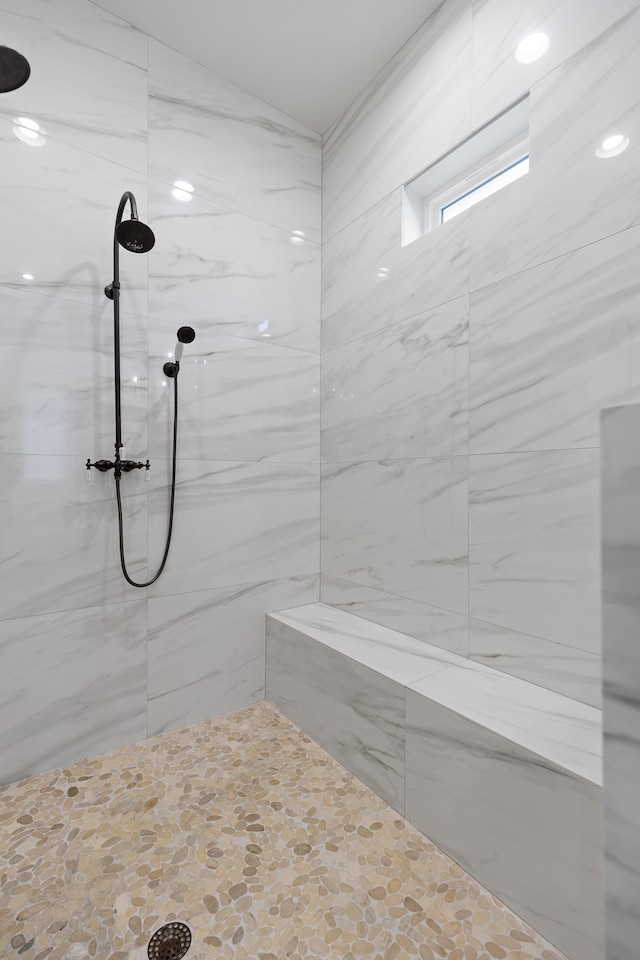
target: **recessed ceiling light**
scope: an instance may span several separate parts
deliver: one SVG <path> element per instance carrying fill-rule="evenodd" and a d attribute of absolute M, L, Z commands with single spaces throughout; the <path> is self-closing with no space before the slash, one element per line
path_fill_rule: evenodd
<path fill-rule="evenodd" d="M 542 57 L 547 51 L 550 44 L 549 37 L 544 33 L 540 32 L 536 32 L 525 37 L 519 44 L 515 52 L 515 56 L 517 61 L 524 64 L 528 64 L 534 62 Z"/>
<path fill-rule="evenodd" d="M 193 185 L 186 181 L 182 180 L 179 180 L 174 182 L 173 186 L 179 189 L 190 193 L 194 193 L 194 189 Z"/>
<path fill-rule="evenodd" d="M 610 135 L 604 139 L 596 150 L 596 155 L 600 158 L 611 158 L 617 156 L 626 150 L 629 145 L 630 141 L 629 137 L 619 133 Z"/>
<path fill-rule="evenodd" d="M 177 188 L 172 189 L 172 196 L 177 200 L 184 202 L 190 202 L 193 198 L 193 194 L 183 189 Z"/>
<path fill-rule="evenodd" d="M 45 132 L 36 121 L 26 117 L 14 117 L 13 134 L 22 142 L 34 146 L 43 146 L 46 142 Z"/>
<path fill-rule="evenodd" d="M 292 232 L 290 239 L 290 243 L 293 245 L 300 245 L 304 244 L 306 237 L 305 231 L 296 230 Z"/>
<path fill-rule="evenodd" d="M 25 280 L 30 281 L 34 279 L 34 275 L 33 275 L 29 273 L 23 273 L 21 277 Z"/>

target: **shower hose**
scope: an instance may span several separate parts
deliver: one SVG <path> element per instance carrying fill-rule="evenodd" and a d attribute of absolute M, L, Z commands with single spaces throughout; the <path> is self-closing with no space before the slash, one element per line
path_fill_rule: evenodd
<path fill-rule="evenodd" d="M 115 471 L 116 496 L 117 502 L 120 562 L 123 574 L 128 583 L 135 587 L 143 588 L 152 585 L 162 574 L 168 557 L 172 535 L 174 515 L 176 480 L 177 443 L 178 413 L 178 380 L 179 364 L 176 364 L 176 371 L 173 379 L 174 385 L 174 403 L 172 461 L 171 486 L 168 528 L 165 549 L 159 568 L 152 578 L 144 582 L 138 582 L 132 579 L 127 569 L 125 555 L 123 513 L 120 486 L 120 471 Z"/>

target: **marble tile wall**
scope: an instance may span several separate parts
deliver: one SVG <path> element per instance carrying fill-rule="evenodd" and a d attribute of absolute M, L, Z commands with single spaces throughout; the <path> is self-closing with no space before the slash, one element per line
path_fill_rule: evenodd
<path fill-rule="evenodd" d="M 85 0 L 0 0 L 3 42 L 25 53 L 33 66 L 30 82 L 0 100 L 2 255 L 0 259 L 0 312 L 5 369 L 0 385 L 0 702 L 0 782 L 33 774 L 260 699 L 264 689 L 264 613 L 317 600 L 319 559 L 320 136 Z M 180 325 L 196 328 L 196 342 L 186 350 L 180 382 L 181 408 L 175 538 L 166 571 L 152 591 L 133 589 L 120 576 L 112 477 L 99 475 L 85 484 L 84 460 L 110 456 L 113 448 L 112 311 L 102 289 L 110 279 L 113 222 L 119 198 L 126 188 L 135 192 L 140 215 L 155 231 L 156 245 L 148 257 L 121 253 L 123 429 L 127 455 L 153 459 L 150 485 L 139 474 L 125 477 L 126 550 L 132 573 L 140 579 L 154 572 L 162 554 L 167 518 L 172 395 L 161 372 Z M 43 147 L 27 146 L 12 133 L 17 115 L 36 120 L 47 135 Z M 176 202 L 170 191 L 179 178 L 195 187 L 191 203 Z"/>
<path fill-rule="evenodd" d="M 638 906 L 640 902 L 640 818 L 637 800 L 640 781 L 640 654 L 638 646 L 640 578 L 640 408 L 636 403 L 604 410 L 602 417 L 602 466 L 604 706 L 605 840 L 606 932 L 606 960 L 626 960 L 636 950 L 640 933 Z"/>
<path fill-rule="evenodd" d="M 637 173 L 640 138 L 637 51 L 640 40 L 640 4 L 619 0 L 605 6 L 597 0 L 446 0 L 324 136 L 322 324 L 322 600 L 589 704 L 600 704 L 601 653 L 599 586 L 599 409 L 640 398 L 637 321 L 640 196 Z M 530 174 L 408 246 L 401 246 L 402 185 L 527 92 L 530 96 Z M 550 36 L 548 55 L 531 65 L 518 64 L 513 55 L 518 41 L 536 29 Z M 629 148 L 615 158 L 599 159 L 594 151 L 614 131 L 630 137 Z"/>

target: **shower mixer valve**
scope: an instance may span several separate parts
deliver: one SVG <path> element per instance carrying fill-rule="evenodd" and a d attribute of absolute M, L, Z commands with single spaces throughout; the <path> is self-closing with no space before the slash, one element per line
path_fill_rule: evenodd
<path fill-rule="evenodd" d="M 118 456 L 115 461 L 111 461 L 104 459 L 99 460 L 92 463 L 89 457 L 86 462 L 86 470 L 89 471 L 94 468 L 101 472 L 107 472 L 113 469 L 118 477 L 123 473 L 128 473 L 135 469 L 145 469 L 145 479 L 149 480 L 150 462 L 147 458 L 146 462 L 130 460 L 120 460 Z"/>

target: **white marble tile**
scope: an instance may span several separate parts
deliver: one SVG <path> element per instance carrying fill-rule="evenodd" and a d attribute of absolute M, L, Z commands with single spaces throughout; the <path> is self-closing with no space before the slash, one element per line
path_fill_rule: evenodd
<path fill-rule="evenodd" d="M 290 232 L 299 230 L 315 241 L 320 241 L 321 138 L 318 134 L 269 105 L 157 41 L 149 39 L 149 154 L 151 175 L 171 184 L 178 180 L 190 182 L 200 196 L 248 214 Z"/>
<path fill-rule="evenodd" d="M 267 652 L 266 683 L 267 699 L 356 776 L 400 813 L 404 813 L 404 788 L 405 690 L 402 685 L 307 637 L 270 616 L 267 620 Z"/>
<path fill-rule="evenodd" d="M 162 577 L 151 590 L 157 597 L 223 586 L 301 576 L 318 572 L 319 478 L 317 465 L 181 460 L 178 466 L 174 533 L 168 562 Z M 149 568 L 156 569 L 165 543 L 170 465 L 168 461 L 154 460 L 149 499 Z"/>
<path fill-rule="evenodd" d="M 345 461 L 459 455 L 467 454 L 468 372 L 468 298 L 464 297 L 328 352 L 322 357 L 322 458 L 326 461 Z"/>
<path fill-rule="evenodd" d="M 473 118 L 474 128 L 481 126 L 529 91 L 532 85 L 544 77 L 618 20 L 637 6 L 637 0 L 614 0 L 605 4 L 598 0 L 530 0 L 526 3 L 515 3 L 511 0 L 473 0 Z M 549 50 L 542 58 L 531 64 L 521 64 L 515 58 L 515 50 L 522 39 L 534 32 L 545 32 L 550 40 Z"/>
<path fill-rule="evenodd" d="M 348 613 L 433 645 L 463 657 L 468 656 L 468 621 L 467 617 L 433 606 L 390 594 L 380 590 L 330 576 L 321 576 L 321 601 Z"/>
<path fill-rule="evenodd" d="M 284 606 L 314 602 L 318 596 L 318 577 L 313 576 L 246 584 L 167 597 L 152 597 L 149 602 L 148 703 L 149 736 L 155 735 L 224 713 L 263 699 L 265 694 L 265 617 L 268 612 Z"/>
<path fill-rule="evenodd" d="M 94 459 L 112 455 L 114 442 L 113 351 L 112 305 L 109 300 L 91 306 L 80 302 L 42 296 L 23 288 L 0 287 L 0 304 L 5 370 L 0 382 L 0 453 L 70 455 Z M 134 315 L 121 314 L 122 423 L 127 456 L 147 456 L 147 320 Z"/>
<path fill-rule="evenodd" d="M 0 116 L 10 120 L 17 116 L 25 116 L 38 122 L 49 136 L 143 173 L 147 170 L 147 36 L 129 24 L 86 0 L 22 0 L 18 3 L 4 0 L 0 3 L 3 44 L 13 47 L 28 58 L 32 75 L 24 86 L 0 99 Z"/>
<path fill-rule="evenodd" d="M 534 85 L 530 97 L 530 174 L 470 210 L 471 238 L 471 289 L 475 289 L 640 223 L 640 185 L 636 174 L 640 160 L 640 103 L 637 97 L 637 51 L 640 40 L 640 8 Z M 630 138 L 629 148 L 617 156 L 602 160 L 595 155 L 602 140 L 618 132 Z"/>
<path fill-rule="evenodd" d="M 125 189 L 136 194 L 140 218 L 146 220 L 147 179 L 142 175 L 50 138 L 43 147 L 25 145 L 13 135 L 11 124 L 0 119 L 0 149 L 2 153 L 2 178 L 0 184 L 0 204 L 4 224 L 10 226 L 10 242 L 4 243 L 0 265 L 0 285 L 28 286 L 35 292 L 81 301 L 100 311 L 105 301 L 104 286 L 112 280 L 114 223 L 119 201 Z M 147 306 L 147 257 L 121 250 L 122 311 L 145 315 Z M 24 273 L 32 274 L 33 280 L 24 280 Z"/>
<path fill-rule="evenodd" d="M 157 318 L 241 337 L 274 343 L 314 352 L 319 350 L 320 322 L 320 247 L 308 240 L 299 245 L 290 244 L 290 235 L 280 229 L 205 200 L 197 192 L 188 203 L 173 199 L 170 187 L 157 181 L 149 181 L 151 224 L 156 234 L 156 245 L 149 255 L 149 314 Z"/>
<path fill-rule="evenodd" d="M 471 132 L 471 39 L 472 21 L 470 0 L 449 0 L 438 8 L 367 86 L 325 136 L 323 155 L 323 237 L 329 238 L 403 183 L 418 174 Z"/>
<path fill-rule="evenodd" d="M 2 664 L 0 675 L 0 783 L 11 782 L 96 755 L 146 737 L 146 601 L 137 601 L 0 621 L 0 649 Z"/>
<path fill-rule="evenodd" d="M 141 592 L 126 583 L 121 574 L 118 550 L 117 519 L 113 475 L 94 472 L 93 483 L 86 483 L 85 458 L 80 456 L 30 455 L 25 456 L 2 454 L 0 458 L 0 575 L 2 579 L 0 598 L 0 619 L 23 617 L 141 598 Z M 146 528 L 147 484 L 137 471 L 122 480 L 128 563 L 134 577 L 144 577 L 146 570 Z M 110 452 L 95 450 L 97 457 L 104 456 Z"/>
<path fill-rule="evenodd" d="M 400 684 L 406 684 L 423 677 L 430 676 L 452 665 L 464 662 L 463 658 L 434 646 L 323 603 L 316 602 L 291 609 L 278 609 L 271 618 L 285 625 Z"/>
<path fill-rule="evenodd" d="M 602 715 L 598 709 L 518 678 L 468 660 L 459 663 L 433 676 L 417 679 L 409 684 L 410 689 L 509 741 L 595 785 L 602 786 Z"/>
<path fill-rule="evenodd" d="M 598 453 L 593 449 L 476 456 L 470 457 L 469 498 L 469 613 L 473 617 L 596 654 L 600 652 L 599 575 Z"/>
<path fill-rule="evenodd" d="M 640 334 L 636 320 L 640 301 L 640 278 L 636 267 L 640 259 L 640 228 L 634 228 L 476 291 L 471 297 L 470 398 L 470 448 L 472 453 L 592 447 L 599 445 L 599 410 L 603 406 L 640 397 Z"/>
<path fill-rule="evenodd" d="M 638 804 L 640 784 L 640 656 L 638 637 L 640 622 L 640 486 L 640 406 L 631 405 L 603 411 L 602 424 L 603 618 L 604 678 L 604 728 L 607 960 L 628 960 L 637 948 L 640 931 L 638 908 L 640 900 L 640 819 Z"/>
<path fill-rule="evenodd" d="M 406 817 L 419 829 L 572 960 L 602 960 L 602 813 L 600 788 L 560 770 L 500 736 L 408 690 L 407 695 L 406 774 Z"/>
<path fill-rule="evenodd" d="M 325 351 L 422 313 L 430 308 L 467 294 L 469 287 L 469 214 L 462 214 L 449 223 L 406 246 L 401 246 L 402 216 L 402 190 L 396 190 L 335 236 L 324 243 L 322 265 L 322 347 Z"/>
<path fill-rule="evenodd" d="M 469 625 L 469 658 L 474 661 L 595 707 L 600 707 L 602 700 L 602 662 L 600 656 L 558 643 L 514 631 L 487 622 L 471 619 Z"/>
<path fill-rule="evenodd" d="M 319 356 L 271 344 L 220 334 L 205 327 L 197 330 L 195 342 L 185 346 L 179 379 L 179 454 L 182 459 L 309 462 L 319 461 L 319 429 L 320 415 Z M 170 457 L 171 429 L 173 413 L 173 386 L 163 374 L 163 364 L 175 347 L 177 322 L 151 320 L 150 324 L 149 363 L 151 373 L 149 407 L 152 426 L 150 456 Z"/>
<path fill-rule="evenodd" d="M 467 612 L 468 537 L 467 520 L 467 458 L 383 461 L 326 465 L 322 469 L 322 573 L 463 614 Z"/>

